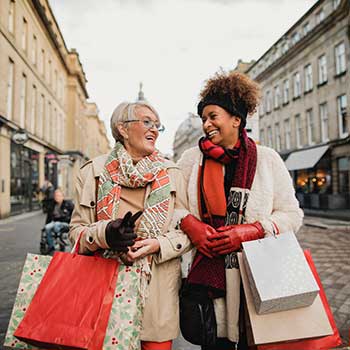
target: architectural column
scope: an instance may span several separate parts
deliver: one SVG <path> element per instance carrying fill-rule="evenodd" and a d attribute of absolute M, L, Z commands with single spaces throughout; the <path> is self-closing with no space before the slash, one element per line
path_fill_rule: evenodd
<path fill-rule="evenodd" d="M 8 129 L 4 127 L 0 127 L 0 148 L 1 152 L 0 161 L 0 219 L 4 218 L 9 216 L 11 211 L 10 196 L 10 182 L 11 176 L 10 178 L 11 167 L 10 163 L 11 155 L 11 144 L 10 133 Z"/>

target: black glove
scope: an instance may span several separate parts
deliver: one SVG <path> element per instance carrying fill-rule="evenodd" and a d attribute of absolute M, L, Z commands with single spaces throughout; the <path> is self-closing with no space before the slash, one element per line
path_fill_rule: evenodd
<path fill-rule="evenodd" d="M 132 246 L 135 242 L 137 236 L 134 232 L 136 220 L 142 215 L 142 211 L 137 212 L 133 215 L 129 210 L 122 219 L 118 219 L 110 221 L 107 225 L 105 231 L 105 235 L 106 241 L 108 245 L 113 251 L 122 252 L 128 252 L 128 246 Z"/>

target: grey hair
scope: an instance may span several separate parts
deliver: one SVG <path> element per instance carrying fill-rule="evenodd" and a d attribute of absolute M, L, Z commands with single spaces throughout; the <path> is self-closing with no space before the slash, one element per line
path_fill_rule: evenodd
<path fill-rule="evenodd" d="M 139 107 L 145 107 L 151 110 L 155 115 L 160 122 L 159 115 L 152 105 L 145 101 L 137 101 L 132 103 L 128 102 L 123 102 L 118 105 L 113 112 L 111 118 L 110 123 L 112 134 L 115 140 L 123 143 L 124 140 L 123 137 L 118 130 L 117 125 L 136 118 L 136 109 Z"/>

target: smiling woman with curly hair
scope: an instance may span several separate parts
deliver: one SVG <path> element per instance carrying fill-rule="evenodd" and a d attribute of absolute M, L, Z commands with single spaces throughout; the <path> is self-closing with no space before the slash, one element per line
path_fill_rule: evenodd
<path fill-rule="evenodd" d="M 301 225 L 303 214 L 295 197 L 295 193 L 290 176 L 281 158 L 273 149 L 258 145 L 248 136 L 245 128 L 248 115 L 252 115 L 256 110 L 260 100 L 260 86 L 246 75 L 238 72 L 226 73 L 221 71 L 208 80 L 200 94 L 200 101 L 198 105 L 198 114 L 202 120 L 205 136 L 199 142 L 199 146 L 185 151 L 178 163 L 184 174 L 188 193 L 190 214 L 181 220 L 181 228 L 189 237 L 197 250 L 188 273 L 186 285 L 189 289 L 193 286 L 203 299 L 210 298 L 215 306 L 210 319 L 215 318 L 216 322 L 205 322 L 199 329 L 206 329 L 208 333 L 202 337 L 202 349 L 208 350 L 239 349 L 247 349 L 240 293 L 240 277 L 237 260 L 237 253 L 241 248 L 241 243 L 288 231 L 297 232 Z M 187 319 L 183 318 L 185 322 L 192 317 L 191 313 Z M 209 323 L 213 329 L 208 330 Z"/>

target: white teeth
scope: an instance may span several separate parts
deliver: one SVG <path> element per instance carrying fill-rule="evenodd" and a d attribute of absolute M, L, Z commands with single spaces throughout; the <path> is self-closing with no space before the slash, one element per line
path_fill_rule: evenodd
<path fill-rule="evenodd" d="M 211 137 L 218 133 L 218 131 L 216 130 L 212 130 L 214 131 L 210 131 L 208 134 L 209 137 Z"/>

